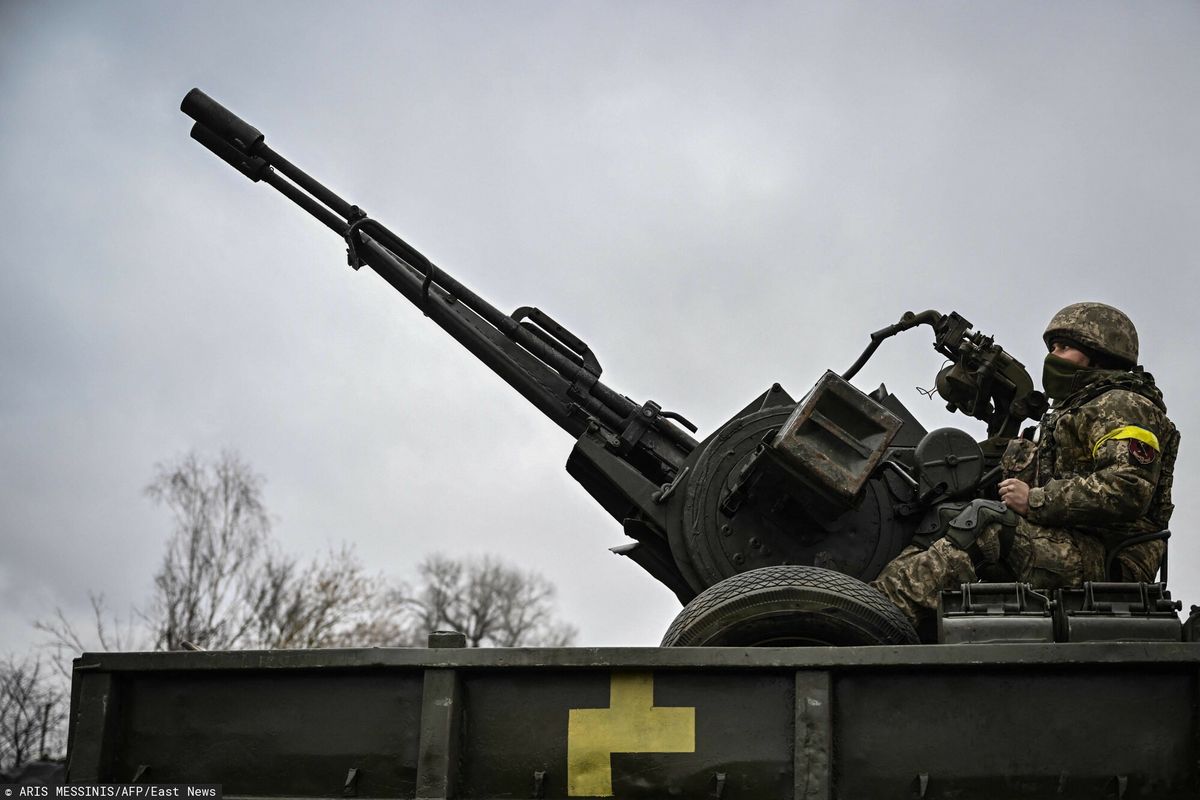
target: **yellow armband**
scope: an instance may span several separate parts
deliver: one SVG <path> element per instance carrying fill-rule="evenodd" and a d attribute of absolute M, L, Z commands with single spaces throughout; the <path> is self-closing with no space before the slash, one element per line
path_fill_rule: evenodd
<path fill-rule="evenodd" d="M 1157 451 L 1162 451 L 1157 436 L 1146 429 L 1135 426 L 1123 426 L 1107 433 L 1095 442 L 1091 455 L 1094 459 L 1099 449 L 1106 441 L 1113 440 L 1134 439 L 1144 443 Z"/>

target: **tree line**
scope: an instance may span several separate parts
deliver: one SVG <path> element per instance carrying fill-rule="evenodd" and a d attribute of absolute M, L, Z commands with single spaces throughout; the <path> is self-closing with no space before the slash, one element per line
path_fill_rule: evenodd
<path fill-rule="evenodd" d="M 82 626 L 60 609 L 33 624 L 43 635 L 47 656 L 0 660 L 0 771 L 64 750 L 70 659 L 84 651 L 214 649 L 271 649 L 424 645 L 429 632 L 453 629 L 464 634 L 470 647 L 563 646 L 573 643 L 577 630 L 557 617 L 554 585 L 536 572 L 521 570 L 491 555 L 453 558 L 433 552 L 417 563 L 412 580 L 397 580 L 369 572 L 346 543 L 307 561 L 284 551 L 275 539 L 263 496 L 264 480 L 235 452 L 227 451 L 210 460 L 193 453 L 157 466 L 145 494 L 170 514 L 172 525 L 148 599 L 121 617 L 109 610 L 101 593 L 91 593 L 91 620 Z"/>

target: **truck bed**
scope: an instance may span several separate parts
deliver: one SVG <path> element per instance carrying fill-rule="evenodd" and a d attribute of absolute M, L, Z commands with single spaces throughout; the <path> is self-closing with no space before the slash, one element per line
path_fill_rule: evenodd
<path fill-rule="evenodd" d="M 74 662 L 68 777 L 69 783 L 218 783 L 227 797 L 400 798 L 844 798 L 1196 798 L 1200 788 L 1200 644 L 1188 643 L 938 645 L 897 647 L 753 649 L 728 648 L 386 649 L 156 653 L 87 653 Z"/>

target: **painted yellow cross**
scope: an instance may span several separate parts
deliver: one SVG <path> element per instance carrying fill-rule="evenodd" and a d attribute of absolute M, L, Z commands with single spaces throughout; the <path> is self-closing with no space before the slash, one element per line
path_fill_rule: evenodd
<path fill-rule="evenodd" d="M 695 707 L 653 707 L 653 674 L 616 672 L 611 675 L 610 707 L 605 709 L 586 708 L 569 710 L 568 739 L 568 797 L 612 797 L 611 753 L 695 752 Z"/>

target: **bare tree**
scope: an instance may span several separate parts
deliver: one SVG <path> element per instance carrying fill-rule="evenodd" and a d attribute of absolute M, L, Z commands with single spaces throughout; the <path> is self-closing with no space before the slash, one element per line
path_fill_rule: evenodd
<path fill-rule="evenodd" d="M 66 718 L 65 695 L 51 675 L 47 675 L 40 660 L 19 661 L 10 658 L 0 662 L 0 768 L 16 769 L 28 761 L 62 751 L 63 724 Z"/>
<path fill-rule="evenodd" d="M 554 600 L 556 591 L 553 585 L 538 573 L 514 568 L 491 556 L 455 560 L 436 553 L 426 558 L 418 567 L 419 584 L 415 591 L 402 589 L 398 592 L 400 604 L 416 616 L 416 629 L 425 632 L 441 629 L 457 630 L 465 635 L 469 646 L 564 646 L 572 643 L 577 633 L 574 627 L 555 619 Z"/>
<path fill-rule="evenodd" d="M 235 453 L 227 451 L 210 461 L 191 453 L 171 463 L 158 465 L 146 495 L 169 510 L 174 523 L 148 605 L 120 621 L 105 609 L 102 596 L 92 594 L 93 628 L 82 635 L 59 608 L 51 619 L 35 621 L 35 626 L 50 635 L 49 646 L 57 650 L 59 669 L 69 673 L 68 655 L 90 650 L 151 649 L 181 649 L 186 643 L 208 649 L 281 648 L 406 644 L 413 638 L 396 608 L 386 602 L 387 593 L 381 577 L 368 575 L 348 545 L 305 563 L 280 552 L 270 538 L 270 521 L 262 497 L 263 480 Z"/>
<path fill-rule="evenodd" d="M 171 512 L 174 524 L 148 606 L 133 610 L 123 624 L 107 613 L 100 595 L 91 596 L 95 630 L 81 636 L 60 609 L 52 619 L 35 622 L 58 650 L 60 670 L 69 671 L 64 655 L 92 649 L 178 649 L 193 645 L 207 649 L 294 648 L 422 645 L 429 630 L 448 628 L 462 631 L 472 646 L 568 645 L 574 639 L 575 629 L 554 619 L 554 586 L 537 573 L 520 571 L 492 557 L 457 560 L 434 554 L 419 565 L 416 589 L 388 588 L 381 577 L 367 573 L 350 547 L 344 546 L 306 563 L 281 552 L 271 540 L 270 521 L 262 497 L 263 480 L 235 453 L 227 451 L 211 461 L 192 454 L 159 466 L 146 494 Z"/>
<path fill-rule="evenodd" d="M 176 524 L 155 583 L 154 602 L 148 617 L 160 649 L 178 649 L 185 641 L 209 649 L 262 648 L 306 648 L 371 644 L 400 644 L 390 636 L 408 637 L 399 624 L 388 619 L 395 612 L 380 600 L 385 593 L 381 577 L 368 575 L 348 545 L 305 564 L 278 551 L 270 537 L 270 521 L 262 499 L 262 480 L 235 454 L 227 451 L 210 464 L 191 454 L 168 466 L 159 466 L 156 478 L 147 489 L 148 495 L 171 510 Z"/>
<path fill-rule="evenodd" d="M 175 650 L 186 641 L 203 647 L 226 649 L 244 645 L 256 621 L 244 600 L 257 591 L 254 582 L 265 560 L 270 524 L 261 496 L 263 480 L 232 451 L 225 451 L 213 462 L 205 462 L 192 452 L 174 463 L 157 465 L 155 478 L 145 490 L 148 496 L 171 511 L 175 524 L 161 568 L 155 577 L 155 597 L 148 616 L 156 637 L 155 648 Z"/>
<path fill-rule="evenodd" d="M 54 617 L 33 621 L 34 628 L 50 635 L 44 645 L 52 654 L 50 662 L 61 677 L 69 680 L 71 676 L 71 659 L 85 651 L 124 651 L 152 649 L 153 638 L 145 628 L 145 619 L 135 610 L 131 610 L 128 616 L 122 619 L 106 609 L 104 595 L 92 592 L 89 596 L 92 612 L 92 626 L 87 634 L 81 633 L 70 621 L 60 607 L 55 609 Z"/>
<path fill-rule="evenodd" d="M 406 626 L 385 601 L 385 589 L 381 578 L 367 575 L 350 547 L 344 545 L 323 559 L 315 559 L 304 567 L 290 557 L 275 555 L 265 560 L 259 573 L 258 591 L 246 600 L 253 619 L 252 633 L 256 646 L 267 648 L 310 648 L 340 646 L 395 646 L 405 644 L 412 638 Z"/>
<path fill-rule="evenodd" d="M 185 640 L 207 648 L 277 648 L 421 644 L 422 633 L 447 626 L 464 632 L 472 646 L 564 645 L 573 640 L 576 630 L 553 619 L 554 586 L 538 574 L 518 570 L 491 557 L 458 561 L 434 555 L 419 566 L 418 591 L 386 590 L 380 578 L 367 575 L 351 550 L 345 547 L 304 566 L 294 559 L 276 552 L 270 542 L 270 524 L 261 497 L 262 480 L 234 454 L 227 452 L 210 464 L 192 455 L 159 469 L 147 493 L 172 511 L 176 526 L 156 581 L 155 603 L 149 615 L 159 648 L 177 649 Z"/>

